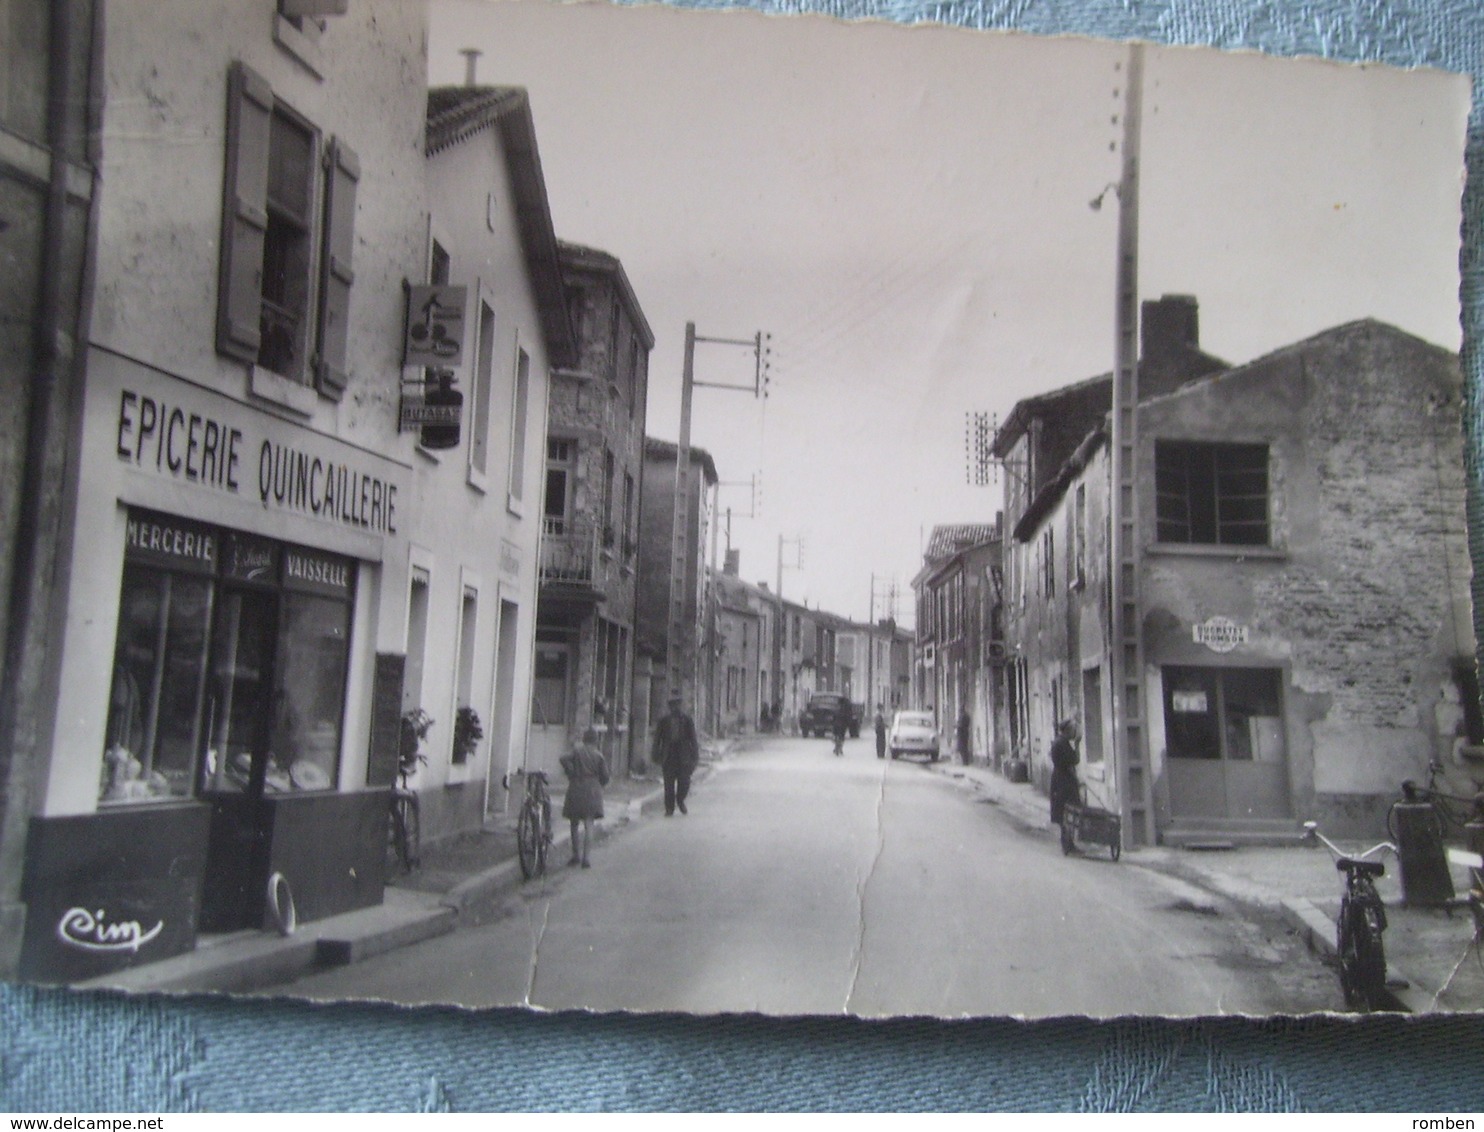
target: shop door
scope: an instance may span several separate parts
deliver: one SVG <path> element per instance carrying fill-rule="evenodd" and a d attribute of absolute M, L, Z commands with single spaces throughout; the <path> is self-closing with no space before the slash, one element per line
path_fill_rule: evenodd
<path fill-rule="evenodd" d="M 567 643 L 537 642 L 532 702 L 531 744 L 526 764 L 528 770 L 540 769 L 554 775 L 570 741 L 568 733 L 571 700 L 570 687 L 572 651 Z"/>
<path fill-rule="evenodd" d="M 1172 814 L 1174 818 L 1272 819 L 1289 817 L 1287 750 L 1281 707 L 1281 673 L 1277 669 L 1166 667 L 1163 672 L 1168 778 Z"/>

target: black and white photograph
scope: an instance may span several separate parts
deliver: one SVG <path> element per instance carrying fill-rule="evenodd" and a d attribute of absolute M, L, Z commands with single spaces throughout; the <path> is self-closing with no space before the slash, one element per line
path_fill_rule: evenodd
<path fill-rule="evenodd" d="M 978 1018 L 1278 1016 L 1484 1010 L 1484 742 L 1468 532 L 1459 264 L 1469 79 L 1448 72 L 935 26 L 555 0 L 93 0 L 48 23 L 41 0 L 10 0 L 0 133 L 0 374 L 0 586 L 0 976 L 89 989 L 654 1014 Z"/>

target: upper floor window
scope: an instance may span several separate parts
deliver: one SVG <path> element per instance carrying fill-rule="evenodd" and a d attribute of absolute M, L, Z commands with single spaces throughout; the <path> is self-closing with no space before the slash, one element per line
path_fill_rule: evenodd
<path fill-rule="evenodd" d="M 1213 545 L 1267 545 L 1270 537 L 1268 513 L 1269 483 L 1267 445 L 1259 444 L 1159 441 L 1156 445 L 1156 505 L 1158 542 Z"/>
<path fill-rule="evenodd" d="M 315 126 L 276 98 L 267 81 L 239 61 L 229 71 L 229 97 L 216 341 L 218 351 L 298 383 L 315 385 L 322 394 L 339 400 L 346 383 L 351 260 L 359 163 L 353 151 L 336 138 L 325 143 Z M 318 172 L 322 162 L 326 170 L 322 188 Z"/>
<path fill-rule="evenodd" d="M 549 438 L 547 442 L 547 469 L 544 505 L 544 520 L 546 533 L 554 535 L 566 534 L 570 519 L 576 450 L 576 441 L 568 439 Z"/>

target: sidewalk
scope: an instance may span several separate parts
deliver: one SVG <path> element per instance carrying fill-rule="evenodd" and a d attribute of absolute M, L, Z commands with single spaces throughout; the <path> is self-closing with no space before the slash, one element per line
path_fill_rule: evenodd
<path fill-rule="evenodd" d="M 244 931 L 218 937 L 201 937 L 195 950 L 179 956 L 101 976 L 75 985 L 80 989 L 107 989 L 134 992 L 208 992 L 239 993 L 282 985 L 317 968 L 349 964 L 455 930 L 460 921 L 474 919 L 523 882 L 515 841 L 520 798 L 512 793 L 508 812 L 489 816 L 482 829 L 422 847 L 421 868 L 407 875 L 388 874 L 383 904 L 304 924 L 287 936 L 265 931 Z M 656 769 L 646 776 L 613 779 L 604 790 L 605 817 L 597 826 L 595 838 L 606 838 L 631 822 L 663 811 L 663 783 Z M 563 869 L 569 853 L 570 826 L 560 817 L 563 793 L 552 791 L 554 838 L 548 854 L 548 870 Z M 734 740 L 703 740 L 702 761 L 694 779 L 700 784 L 733 749 Z"/>
<path fill-rule="evenodd" d="M 1298 842 L 1292 847 L 1245 846 L 1221 851 L 1157 847 L 1124 851 L 1121 864 L 1145 869 L 1178 885 L 1192 885 L 1240 907 L 1261 908 L 1281 914 L 1291 929 L 1322 957 L 1334 955 L 1334 929 L 1343 880 L 1325 849 Z M 1391 987 L 1399 1007 L 1411 1012 L 1484 1010 L 1484 956 L 1472 945 L 1473 922 L 1463 897 L 1471 884 L 1466 868 L 1452 866 L 1458 906 L 1448 909 L 1403 906 L 1398 867 L 1392 858 L 1377 885 L 1387 906 L 1388 927 L 1384 938 Z M 932 767 L 935 772 L 957 779 L 1025 827 L 1042 831 L 1055 846 L 1047 798 L 1030 784 L 1013 784 L 996 771 L 981 765 L 965 766 L 944 761 Z"/>

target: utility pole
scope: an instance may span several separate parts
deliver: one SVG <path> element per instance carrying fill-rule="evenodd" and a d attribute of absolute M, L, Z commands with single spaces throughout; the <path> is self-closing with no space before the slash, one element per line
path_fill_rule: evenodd
<path fill-rule="evenodd" d="M 694 619 L 687 617 L 686 589 L 691 511 L 690 500 L 691 483 L 690 442 L 693 393 L 696 386 L 747 391 L 759 397 L 766 397 L 769 377 L 770 336 L 759 331 L 752 340 L 743 340 L 699 337 L 696 333 L 694 321 L 686 323 L 682 387 L 680 433 L 677 448 L 672 538 L 669 613 L 667 631 L 666 670 L 668 694 L 680 694 L 694 710 L 695 699 L 694 681 L 686 681 L 687 655 L 687 627 Z M 755 360 L 754 386 L 700 382 L 694 378 L 694 356 L 697 343 L 705 343 L 752 347 Z M 701 585 L 702 549 L 697 547 L 697 586 Z"/>
<path fill-rule="evenodd" d="M 784 564 L 784 544 L 791 543 L 798 548 L 799 560 L 795 568 L 801 567 L 805 539 L 801 536 L 786 540 L 780 533 L 777 545 L 775 601 L 776 617 L 772 654 L 772 663 L 775 699 L 782 708 L 784 682 L 783 677 L 783 642 L 786 635 L 786 616 L 783 603 L 782 583 Z"/>
<path fill-rule="evenodd" d="M 1119 216 L 1116 271 L 1115 348 L 1111 458 L 1113 563 L 1111 660 L 1115 753 L 1121 773 L 1120 799 L 1126 837 L 1136 844 L 1153 845 L 1155 837 L 1152 777 L 1149 773 L 1143 655 L 1141 641 L 1140 561 L 1136 481 L 1138 388 L 1138 218 L 1143 72 L 1143 46 L 1130 44 L 1124 88 L 1122 173 L 1118 188 Z"/>

